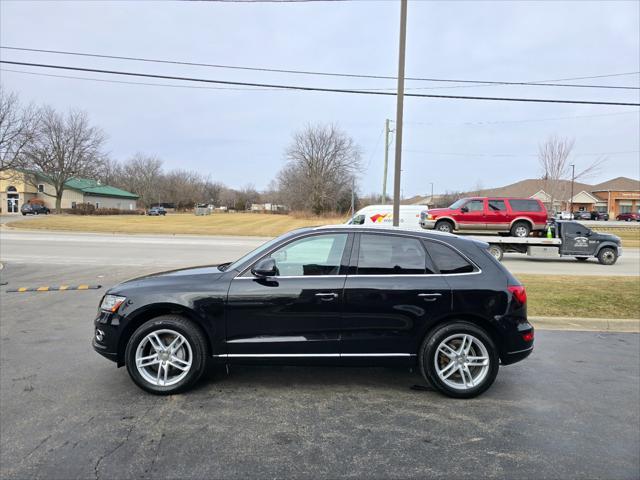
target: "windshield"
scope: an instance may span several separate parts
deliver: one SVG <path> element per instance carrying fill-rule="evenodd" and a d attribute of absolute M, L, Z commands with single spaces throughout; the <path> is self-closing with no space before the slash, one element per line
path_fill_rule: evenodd
<path fill-rule="evenodd" d="M 280 237 L 276 237 L 253 250 L 243 256 L 226 267 L 225 270 L 233 269 L 237 269 L 243 264 L 251 258 L 258 255 L 262 252 L 267 250 L 278 241 L 282 238 Z"/>
<path fill-rule="evenodd" d="M 456 209 L 460 208 L 466 203 L 468 199 L 464 198 L 462 199 L 460 199 L 455 202 L 448 207 L 450 209 Z"/>

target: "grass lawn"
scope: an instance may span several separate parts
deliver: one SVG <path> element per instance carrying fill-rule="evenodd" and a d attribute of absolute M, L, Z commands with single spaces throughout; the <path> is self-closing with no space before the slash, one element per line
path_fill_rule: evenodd
<path fill-rule="evenodd" d="M 64 215 L 49 215 L 27 220 L 8 223 L 9 227 L 44 230 L 75 231 L 107 233 L 132 233 L 179 234 L 258 236 L 274 237 L 296 228 L 328 224 L 344 223 L 347 217 L 300 217 L 291 215 L 254 214 L 248 213 L 230 213 L 226 214 L 214 214 L 206 216 L 196 216 L 192 214 L 169 214 L 165 217 L 157 216 L 127 215 L 92 216 Z"/>
<path fill-rule="evenodd" d="M 526 287 L 528 299 L 528 314 L 532 316 L 604 318 L 631 318 L 636 319 L 640 318 L 640 278 L 636 277 L 610 276 L 567 276 L 522 274 L 516 276 Z"/>

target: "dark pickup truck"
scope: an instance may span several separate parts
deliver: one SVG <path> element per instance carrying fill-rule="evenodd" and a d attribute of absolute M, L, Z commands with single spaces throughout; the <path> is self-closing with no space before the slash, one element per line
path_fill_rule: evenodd
<path fill-rule="evenodd" d="M 578 222 L 572 221 L 552 221 L 547 228 L 551 230 L 551 237 L 527 237 L 523 238 L 505 237 L 477 237 L 477 239 L 489 243 L 489 252 L 500 261 L 505 252 L 521 253 L 529 255 L 551 258 L 565 256 L 572 256 L 580 261 L 584 261 L 591 257 L 596 257 L 602 265 L 613 265 L 622 253 L 621 240 L 616 235 L 595 232 Z"/>

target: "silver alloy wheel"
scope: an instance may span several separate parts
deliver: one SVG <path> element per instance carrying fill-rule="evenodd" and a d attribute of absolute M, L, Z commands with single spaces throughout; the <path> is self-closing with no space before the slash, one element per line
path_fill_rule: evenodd
<path fill-rule="evenodd" d="M 145 336 L 139 344 L 136 350 L 135 359 L 136 368 L 144 380 L 155 386 L 169 386 L 174 385 L 184 379 L 191 369 L 193 354 L 190 344 L 182 334 L 170 329 L 160 329 L 152 332 Z"/>
<path fill-rule="evenodd" d="M 516 227 L 514 231 L 516 237 L 527 237 L 528 235 L 528 231 L 527 227 L 521 225 L 517 227 Z"/>
<path fill-rule="evenodd" d="M 499 246 L 495 245 L 491 245 L 489 249 L 489 253 L 495 258 L 499 261 L 501 261 L 503 254 L 502 250 Z"/>
<path fill-rule="evenodd" d="M 458 390 L 468 390 L 481 384 L 489 373 L 490 361 L 488 352 L 484 344 L 476 337 L 467 333 L 457 333 L 446 338 L 439 344 L 434 356 L 435 369 L 441 381 L 451 388 Z"/>
<path fill-rule="evenodd" d="M 437 230 L 443 232 L 450 233 L 452 232 L 452 228 L 449 223 L 445 222 L 442 222 L 438 225 Z"/>

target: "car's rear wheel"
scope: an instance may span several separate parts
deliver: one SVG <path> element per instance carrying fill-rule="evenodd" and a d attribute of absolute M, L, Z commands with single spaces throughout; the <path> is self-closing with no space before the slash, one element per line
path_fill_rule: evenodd
<path fill-rule="evenodd" d="M 516 222 L 511 229 L 511 236 L 523 238 L 528 237 L 531 231 L 531 226 L 526 222 Z"/>
<path fill-rule="evenodd" d="M 207 350 L 207 343 L 200 329 L 187 319 L 176 315 L 163 315 L 148 321 L 139 327 L 133 334 L 127 344 L 125 352 L 125 360 L 128 372 L 134 382 L 143 389 L 151 393 L 161 395 L 173 394 L 188 389 L 201 377 L 206 368 Z"/>
<path fill-rule="evenodd" d="M 617 253 L 614 249 L 609 247 L 606 247 L 601 249 L 597 256 L 599 263 L 605 265 L 612 265 L 616 263 L 617 259 Z"/>
<path fill-rule="evenodd" d="M 424 340 L 419 355 L 419 361 L 421 372 L 427 381 L 445 395 L 456 398 L 471 398 L 481 394 L 489 388 L 496 378 L 499 367 L 499 357 L 494 343 L 486 332 L 474 324 L 462 321 L 458 321 L 439 327 Z"/>
<path fill-rule="evenodd" d="M 435 225 L 435 230 L 447 233 L 452 233 L 454 229 L 453 225 L 450 221 L 446 220 L 440 220 L 442 221 L 438 221 Z"/>

